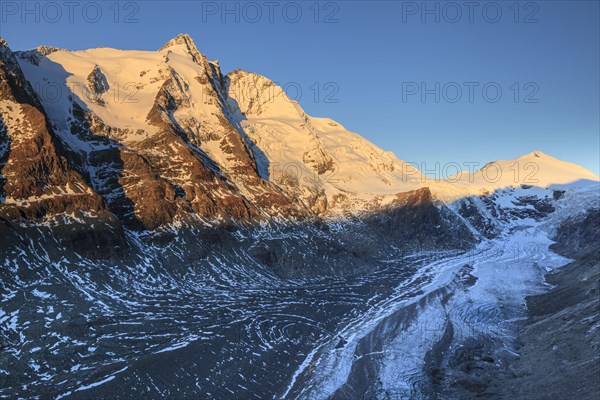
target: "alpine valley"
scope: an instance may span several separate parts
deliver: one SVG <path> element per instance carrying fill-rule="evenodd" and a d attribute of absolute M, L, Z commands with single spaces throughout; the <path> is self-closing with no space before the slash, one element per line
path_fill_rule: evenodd
<path fill-rule="evenodd" d="M 209 60 L 184 33 L 155 51 L 126 51 L 103 47 L 79 51 L 43 46 L 27 51 L 12 51 L 0 37 L 0 398 L 79 399 L 497 399 L 593 398 L 600 392 L 599 305 L 600 182 L 594 172 L 536 151 L 513 160 L 501 160 L 436 181 L 331 119 L 311 117 L 276 84 L 261 75 L 239 70 L 223 75 L 218 62 Z"/>

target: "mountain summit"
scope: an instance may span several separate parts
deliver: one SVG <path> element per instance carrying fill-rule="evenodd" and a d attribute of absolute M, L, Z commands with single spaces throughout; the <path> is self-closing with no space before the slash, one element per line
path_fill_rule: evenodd
<path fill-rule="evenodd" d="M 190 49 L 198 50 L 193 40 L 188 33 L 184 33 L 186 34 L 181 33 L 163 45 L 158 51 L 162 51 L 174 46 L 179 45 L 183 45 Z"/>
<path fill-rule="evenodd" d="M 182 48 L 185 53 L 190 55 L 194 61 L 199 63 L 204 57 L 199 51 L 191 37 L 187 34 L 180 34 L 169 41 L 159 49 L 159 52 L 170 51 L 174 51 L 178 48 Z"/>

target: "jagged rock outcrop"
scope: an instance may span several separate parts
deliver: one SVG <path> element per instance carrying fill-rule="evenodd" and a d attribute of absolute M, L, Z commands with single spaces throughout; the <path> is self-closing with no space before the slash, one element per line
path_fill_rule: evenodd
<path fill-rule="evenodd" d="M 100 68 L 96 65 L 92 71 L 87 78 L 88 83 L 88 87 L 90 90 L 90 99 L 100 105 L 105 105 L 104 101 L 102 98 L 103 94 L 109 91 L 110 87 L 105 75 Z"/>

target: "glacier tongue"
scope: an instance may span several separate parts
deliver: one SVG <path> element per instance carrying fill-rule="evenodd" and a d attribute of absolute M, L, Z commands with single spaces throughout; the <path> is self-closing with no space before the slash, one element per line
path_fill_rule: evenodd
<path fill-rule="evenodd" d="M 473 250 L 458 256 L 441 258 L 432 262 L 423 264 L 411 279 L 395 289 L 395 294 L 348 322 L 339 334 L 346 339 L 342 346 L 336 337 L 318 346 L 301 365 L 287 389 L 284 398 L 296 399 L 345 399 L 359 394 L 374 399 L 401 398 L 430 398 L 434 396 L 467 396 L 470 392 L 445 392 L 457 377 L 450 374 L 456 363 L 464 363 L 470 360 L 484 360 L 482 364 L 490 363 L 491 370 L 515 357 L 516 322 L 525 317 L 525 297 L 544 291 L 543 275 L 549 271 L 566 264 L 569 260 L 550 251 L 548 235 L 539 222 L 507 234 L 502 238 L 484 242 Z M 414 286 L 422 277 L 426 277 L 426 284 Z M 461 377 L 472 380 L 474 385 L 479 384 L 476 377 Z"/>

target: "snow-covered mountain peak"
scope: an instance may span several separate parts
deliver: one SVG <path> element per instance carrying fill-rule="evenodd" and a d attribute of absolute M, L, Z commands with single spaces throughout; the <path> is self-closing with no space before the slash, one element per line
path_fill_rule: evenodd
<path fill-rule="evenodd" d="M 539 180 L 538 183 L 543 185 L 568 183 L 583 179 L 596 181 L 599 179 L 597 175 L 591 171 L 576 164 L 558 159 L 540 151 L 533 151 L 513 160 L 505 161 L 497 161 L 496 164 L 513 166 L 513 169 L 521 166 L 532 171 L 530 179 L 535 184 L 535 179 Z"/>
<path fill-rule="evenodd" d="M 545 154 L 540 151 L 534 151 L 532 152 L 527 154 L 526 156 L 528 156 L 530 155 L 537 158 L 541 158 L 546 156 L 546 154 Z"/>
<path fill-rule="evenodd" d="M 471 173 L 464 171 L 447 178 L 444 182 L 433 186 L 437 196 L 447 201 L 470 195 L 478 195 L 493 192 L 500 189 L 522 187 L 532 187 L 547 188 L 551 186 L 558 187 L 585 181 L 599 182 L 599 178 L 596 174 L 576 164 L 557 159 L 540 151 L 533 151 L 511 160 L 496 160 Z"/>
<path fill-rule="evenodd" d="M 196 46 L 193 40 L 189 34 L 185 33 L 180 33 L 175 37 L 167 42 L 166 44 L 161 47 L 159 51 L 162 51 L 171 47 L 179 45 L 184 45 L 191 48 L 196 48 L 196 51 L 197 50 Z"/>
<path fill-rule="evenodd" d="M 187 34 L 180 34 L 169 41 L 159 49 L 159 52 L 168 52 L 180 54 L 185 54 L 191 56 L 193 61 L 200 63 L 205 57 L 198 49 L 192 38 Z"/>
<path fill-rule="evenodd" d="M 269 171 L 263 175 L 309 204 L 322 201 L 328 210 L 346 210 L 374 209 L 391 201 L 397 193 L 418 189 L 421 185 L 421 174 L 417 171 L 409 176 L 403 173 L 405 164 L 391 153 L 384 151 L 360 136 L 347 130 L 340 124 L 330 119 L 312 117 L 305 113 L 299 104 L 288 97 L 283 88 L 267 78 L 258 74 L 242 70 L 237 70 L 227 74 L 225 87 L 230 108 L 239 112 L 240 122 L 260 161 Z"/>

